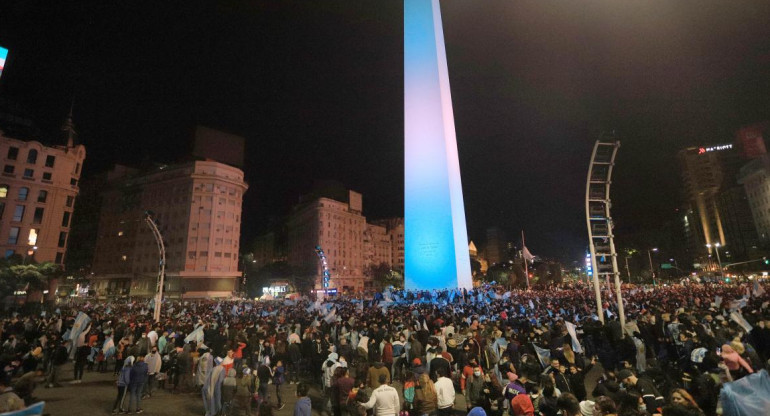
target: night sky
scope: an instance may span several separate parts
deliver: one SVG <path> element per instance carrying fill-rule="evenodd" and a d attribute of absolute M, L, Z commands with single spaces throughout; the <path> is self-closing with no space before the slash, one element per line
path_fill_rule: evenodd
<path fill-rule="evenodd" d="M 0 92 L 25 105 L 48 138 L 56 134 L 74 96 L 74 119 L 88 153 L 84 173 L 100 172 L 116 162 L 171 161 L 189 151 L 191 128 L 198 123 L 245 136 L 247 142 L 245 170 L 250 187 L 244 205 L 244 244 L 262 230 L 271 216 L 283 215 L 315 179 L 335 179 L 362 193 L 367 218 L 403 216 L 403 5 L 400 0 L 292 1 L 188 1 L 140 2 L 6 0 L 0 3 L 0 44 L 12 50 Z M 524 228 L 532 253 L 572 260 L 583 254 L 587 245 L 584 206 L 585 179 L 592 144 L 602 132 L 616 131 L 621 143 L 613 184 L 613 216 L 618 227 L 616 242 L 641 230 L 653 229 L 676 210 L 681 200 L 675 152 L 690 145 L 729 143 L 740 126 L 770 118 L 770 2 L 762 1 L 444 1 L 442 10 L 469 235 L 474 241 L 483 241 L 485 227 L 500 226 L 513 238 Z"/>

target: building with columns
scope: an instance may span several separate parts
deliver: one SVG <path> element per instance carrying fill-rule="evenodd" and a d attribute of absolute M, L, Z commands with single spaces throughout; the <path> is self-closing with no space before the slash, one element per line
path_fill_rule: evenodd
<path fill-rule="evenodd" d="M 175 165 L 162 165 L 146 170 L 115 169 L 103 194 L 93 264 L 92 288 L 101 296 L 125 295 L 151 297 L 155 294 L 159 262 L 158 246 L 149 227 L 144 221 L 145 212 L 151 211 L 164 238 L 166 254 L 165 287 L 166 296 L 174 298 L 192 298 L 229 297 L 237 290 L 239 278 L 239 247 L 243 195 L 248 187 L 244 180 L 243 171 L 235 167 L 210 160 L 199 160 Z"/>

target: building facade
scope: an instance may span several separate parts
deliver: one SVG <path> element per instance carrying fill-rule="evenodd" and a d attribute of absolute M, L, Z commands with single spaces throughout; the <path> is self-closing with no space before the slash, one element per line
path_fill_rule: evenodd
<path fill-rule="evenodd" d="M 170 297 L 192 298 L 215 297 L 229 297 L 237 290 L 239 277 L 239 248 L 243 194 L 248 188 L 240 169 L 217 162 L 205 160 L 171 166 L 163 165 L 150 170 L 134 173 L 128 171 L 111 179 L 111 185 L 103 194 L 93 266 L 92 288 L 101 296 L 125 295 L 151 297 L 155 294 L 159 262 L 159 251 L 151 230 L 144 220 L 145 212 L 151 212 L 164 239 L 166 255 L 165 292 Z"/>
<path fill-rule="evenodd" d="M 299 274 L 312 276 L 316 290 L 321 287 L 322 268 L 315 247 L 321 247 L 325 254 L 331 275 L 330 288 L 335 288 L 339 291 L 362 291 L 364 287 L 364 235 L 367 228 L 366 219 L 362 214 L 362 198 L 360 193 L 349 191 L 345 202 L 325 197 L 316 198 L 295 206 L 287 221 L 288 263 Z"/>
<path fill-rule="evenodd" d="M 66 146 L 46 146 L 36 141 L 25 141 L 7 137 L 0 130 L 0 156 L 3 164 L 2 177 L 0 181 L 0 249 L 6 258 L 15 254 L 41 262 L 53 262 L 57 264 L 63 264 L 67 251 L 68 239 L 81 172 L 86 155 L 85 147 L 81 145 L 74 146 L 71 139 Z"/>

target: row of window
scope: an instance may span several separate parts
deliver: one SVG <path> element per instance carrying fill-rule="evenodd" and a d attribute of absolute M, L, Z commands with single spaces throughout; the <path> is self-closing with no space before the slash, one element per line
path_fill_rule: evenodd
<path fill-rule="evenodd" d="M 16 205 L 14 211 L 12 219 L 13 222 L 22 222 L 26 209 L 25 205 Z M 45 209 L 42 207 L 35 207 L 32 223 L 35 224 L 42 224 Z M 71 212 L 65 211 L 63 215 L 62 222 L 62 227 L 69 227 L 71 219 Z M 5 207 L 5 202 L 0 202 L 0 219 L 2 219 Z"/>
<path fill-rule="evenodd" d="M 20 187 L 18 191 L 17 197 L 19 201 L 26 201 L 28 198 L 30 189 L 26 187 Z M 37 203 L 46 203 L 48 194 L 48 190 L 38 190 Z M 9 185 L 5 184 L 0 184 L 0 199 L 7 198 L 10 189 Z M 66 206 L 71 208 L 74 204 L 74 196 L 67 196 L 66 202 Z"/>
<path fill-rule="evenodd" d="M 17 245 L 19 241 L 19 236 L 21 231 L 20 227 L 10 227 L 9 232 L 9 236 L 6 244 L 13 245 Z M 30 228 L 27 239 L 27 245 L 32 246 L 36 245 L 38 239 L 40 235 L 40 229 Z M 60 232 L 57 247 L 64 248 L 66 244 L 67 236 L 67 232 Z"/>
<path fill-rule="evenodd" d="M 36 164 L 38 157 L 38 151 L 35 149 L 29 149 L 27 156 L 26 163 L 31 164 Z M 8 151 L 7 158 L 9 160 L 18 160 L 19 148 L 15 147 L 10 147 Z M 45 167 L 53 168 L 55 163 L 55 156 L 51 155 L 47 155 L 45 162 Z"/>
<path fill-rule="evenodd" d="M 57 252 L 54 263 L 58 264 L 62 264 L 63 263 L 63 259 L 64 253 L 62 252 Z M 7 249 L 5 253 L 5 258 L 8 258 L 16 254 L 14 249 Z"/>

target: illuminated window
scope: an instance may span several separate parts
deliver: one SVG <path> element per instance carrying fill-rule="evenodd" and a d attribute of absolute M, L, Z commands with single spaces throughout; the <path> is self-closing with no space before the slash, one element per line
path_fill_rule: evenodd
<path fill-rule="evenodd" d="M 122 255 L 121 257 L 122 261 L 126 261 L 127 259 L 127 255 Z"/>
<path fill-rule="evenodd" d="M 32 246 L 36 245 L 38 237 L 38 230 L 34 229 L 30 229 L 28 237 L 28 245 Z"/>
<path fill-rule="evenodd" d="M 123 236 L 124 234 L 124 232 L 123 231 L 119 231 L 118 234 L 118 236 Z"/>
<path fill-rule="evenodd" d="M 6 198 L 8 193 L 9 188 L 8 185 L 2 184 L 4 185 L 0 185 L 0 198 Z"/>

